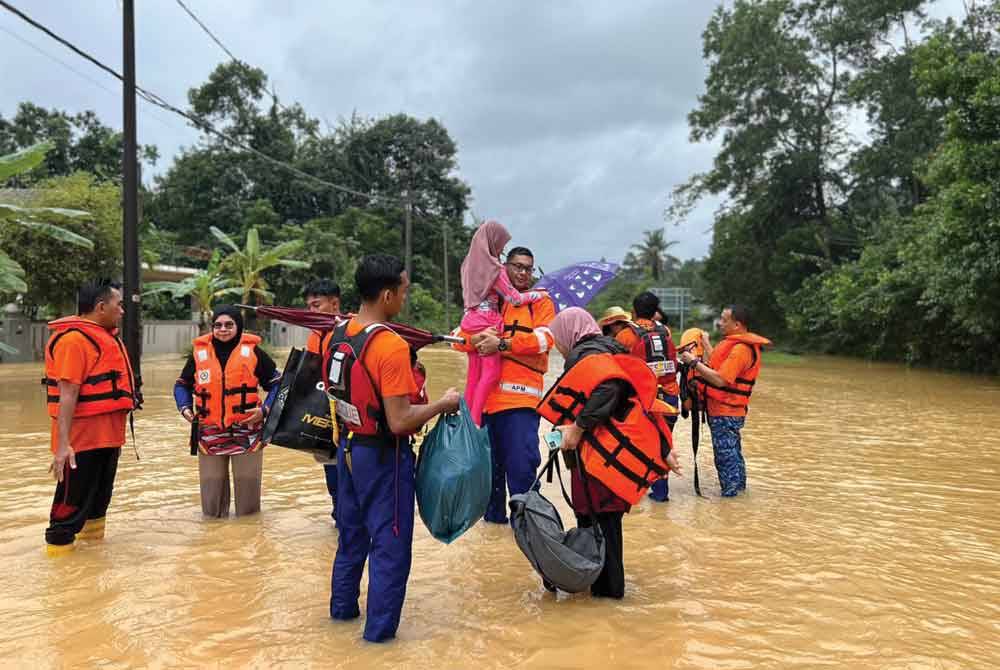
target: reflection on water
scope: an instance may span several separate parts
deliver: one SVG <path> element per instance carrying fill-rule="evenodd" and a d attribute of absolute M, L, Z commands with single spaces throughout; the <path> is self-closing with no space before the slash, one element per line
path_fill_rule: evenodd
<path fill-rule="evenodd" d="M 1000 667 L 1000 522 L 995 508 L 1000 470 L 1000 384 L 992 380 L 821 358 L 794 365 L 765 365 L 744 436 L 751 488 L 748 496 L 721 502 L 708 446 L 700 454 L 705 500 L 694 498 L 690 480 L 672 480 L 669 504 L 643 503 L 625 519 L 627 597 L 619 603 L 546 593 L 515 546 L 508 528 L 478 525 L 450 547 L 435 542 L 418 523 L 410 584 L 398 642 L 380 647 L 360 641 L 361 622 L 335 623 L 328 619 L 329 573 L 336 542 L 322 470 L 310 457 L 273 447 L 265 452 L 263 514 L 224 522 L 200 519 L 196 461 L 187 455 L 187 429 L 174 410 L 170 388 L 182 361 L 170 357 L 144 363 L 147 407 L 136 422 L 142 460 L 125 450 L 104 543 L 81 544 L 72 556 L 49 560 L 41 548 L 53 484 L 47 475 L 47 423 L 38 365 L 0 365 L 0 589 L 0 658 L 3 666 L 103 666 L 424 667 L 590 667 L 612 663 L 621 668 L 923 668 Z M 422 356 L 431 372 L 432 393 L 460 381 L 462 358 L 433 349 Z M 690 423 L 681 422 L 676 439 L 690 474 Z M 545 486 L 568 520 L 572 518 L 552 484 Z"/>

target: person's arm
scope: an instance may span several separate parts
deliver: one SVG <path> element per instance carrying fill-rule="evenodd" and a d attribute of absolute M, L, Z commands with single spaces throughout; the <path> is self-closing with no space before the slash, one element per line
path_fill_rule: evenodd
<path fill-rule="evenodd" d="M 267 415 L 280 387 L 281 374 L 277 369 L 275 361 L 263 350 L 257 345 L 255 352 L 257 359 L 255 374 L 262 388 L 268 393 L 263 403 L 250 412 L 247 418 L 239 422 L 241 425 L 250 426 L 260 424 Z"/>
<path fill-rule="evenodd" d="M 630 386 L 623 380 L 613 379 L 598 385 L 591 394 L 577 418 L 573 423 L 555 428 L 563 433 L 562 449 L 568 450 L 576 449 L 584 432 L 592 429 L 604 422 L 609 420 L 622 399 L 630 392 Z"/>
<path fill-rule="evenodd" d="M 75 452 L 70 443 L 72 421 L 77 403 L 81 385 L 64 380 L 59 380 L 58 384 L 60 401 L 57 419 L 57 424 L 59 436 L 57 447 L 50 469 L 58 483 L 64 479 L 65 466 L 68 462 L 71 469 L 76 469 Z"/>
<path fill-rule="evenodd" d="M 520 306 L 529 303 L 534 303 L 540 301 L 544 296 L 543 292 L 535 290 L 528 291 L 523 293 L 519 292 L 513 285 L 505 270 L 502 269 L 493 285 L 492 290 L 496 291 L 504 300 L 515 306 Z"/>
<path fill-rule="evenodd" d="M 533 313 L 533 321 L 534 329 L 530 332 L 515 332 L 512 337 L 508 338 L 506 351 L 514 356 L 535 355 L 547 352 L 554 347 L 554 340 L 549 326 L 555 315 L 554 305 L 550 299 L 545 299 L 534 304 Z M 488 336 L 481 336 L 477 343 L 479 353 L 487 355 L 499 352 L 500 337 L 493 330 Z"/>
<path fill-rule="evenodd" d="M 396 435 L 405 435 L 413 433 L 418 430 L 431 419 L 439 414 L 458 411 L 460 396 L 455 388 L 449 388 L 439 400 L 423 405 L 414 405 L 410 403 L 408 396 L 398 396 L 382 398 L 390 431 Z"/>
<path fill-rule="evenodd" d="M 194 420 L 193 401 L 193 394 L 195 367 L 193 355 L 190 355 L 178 378 L 175 382 L 173 394 L 176 406 L 184 419 L 190 423 Z"/>

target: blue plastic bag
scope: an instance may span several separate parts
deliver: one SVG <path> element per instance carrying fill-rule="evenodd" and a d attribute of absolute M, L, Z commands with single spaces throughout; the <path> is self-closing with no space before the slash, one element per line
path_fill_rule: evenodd
<path fill-rule="evenodd" d="M 433 537 L 445 543 L 451 543 L 484 516 L 490 499 L 492 484 L 492 462 L 487 428 L 476 427 L 467 406 L 462 399 L 458 413 L 442 415 L 420 447 L 415 487 L 416 498 L 421 518 Z"/>

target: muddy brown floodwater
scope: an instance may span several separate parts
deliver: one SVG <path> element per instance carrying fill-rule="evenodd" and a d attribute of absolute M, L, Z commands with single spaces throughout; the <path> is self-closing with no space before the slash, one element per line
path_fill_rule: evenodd
<path fill-rule="evenodd" d="M 642 503 L 624 520 L 627 597 L 620 603 L 546 593 L 505 528 L 479 524 L 452 545 L 441 545 L 417 523 L 412 573 L 397 642 L 379 646 L 360 641 L 362 622 L 334 623 L 328 617 L 330 568 L 337 542 L 322 470 L 310 457 L 272 446 L 265 451 L 263 511 L 258 517 L 208 522 L 200 517 L 196 461 L 187 454 L 187 426 L 174 411 L 170 389 L 182 362 L 177 357 L 144 361 L 146 407 L 135 422 L 142 460 L 125 448 L 104 542 L 80 544 L 69 557 L 47 558 L 42 542 L 53 485 L 48 473 L 48 427 L 38 365 L 0 365 L 0 665 L 7 667 L 90 667 L 557 668 L 1000 668 L 1000 384 L 995 380 L 826 358 L 805 358 L 795 364 L 765 363 L 744 436 L 750 493 L 735 500 L 720 500 L 706 429 L 699 459 L 707 500 L 694 497 L 691 482 L 690 422 L 680 422 L 676 438 L 689 476 L 672 480 L 670 503 Z M 461 380 L 463 359 L 446 350 L 424 353 L 434 394 Z M 553 485 L 546 485 L 549 496 L 572 519 Z"/>

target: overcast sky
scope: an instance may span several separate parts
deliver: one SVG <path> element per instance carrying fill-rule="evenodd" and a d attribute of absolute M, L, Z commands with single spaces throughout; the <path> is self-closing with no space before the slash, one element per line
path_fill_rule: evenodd
<path fill-rule="evenodd" d="M 531 246 L 544 269 L 602 257 L 618 261 L 644 231 L 664 226 L 663 213 L 670 188 L 711 165 L 713 146 L 689 144 L 686 117 L 701 92 L 706 69 L 702 61 L 701 34 L 715 3 L 705 0 L 628 0 L 624 2 L 342 2 L 250 0 L 184 0 L 236 56 L 266 71 L 282 99 L 300 102 L 311 116 L 333 123 L 354 113 L 375 117 L 399 112 L 441 120 L 458 144 L 460 175 L 472 188 L 475 215 L 496 218 L 510 227 L 515 243 Z M 0 11 L 0 114 L 11 116 L 20 100 L 74 112 L 94 108 L 106 124 L 121 128 L 120 84 L 8 13 Z M 173 0 L 137 1 L 137 77 L 140 84 L 184 108 L 188 89 L 205 81 L 216 65 L 228 58 Z M 117 0 L 11 0 L 14 5 L 115 68 L 121 68 L 121 14 Z M 166 169 L 179 147 L 196 143 L 199 135 L 175 116 L 139 103 L 139 142 L 158 145 L 162 157 L 157 169 Z M 667 227 L 668 238 L 680 240 L 673 252 L 682 258 L 703 256 L 708 250 L 714 203 L 704 203 L 685 224 Z M 963 0 L 938 0 L 933 13 L 960 15 Z"/>

